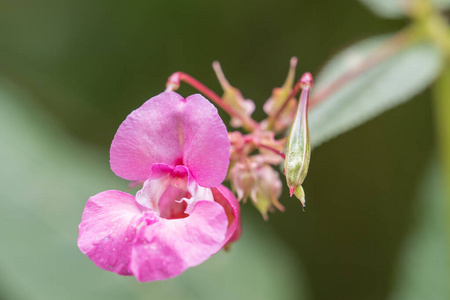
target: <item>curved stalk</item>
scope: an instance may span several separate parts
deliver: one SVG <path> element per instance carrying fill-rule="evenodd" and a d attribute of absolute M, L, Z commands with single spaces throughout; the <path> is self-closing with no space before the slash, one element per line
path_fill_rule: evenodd
<path fill-rule="evenodd" d="M 239 119 L 242 121 L 244 129 L 251 132 L 255 130 L 260 127 L 257 122 L 252 119 L 243 117 L 234 110 L 231 106 L 226 103 L 214 92 L 199 81 L 191 76 L 185 73 L 181 72 L 176 72 L 171 75 L 168 80 L 166 84 L 166 91 L 172 91 L 178 89 L 182 81 L 188 84 L 196 89 L 206 97 L 208 98 L 227 113 L 231 116 Z"/>

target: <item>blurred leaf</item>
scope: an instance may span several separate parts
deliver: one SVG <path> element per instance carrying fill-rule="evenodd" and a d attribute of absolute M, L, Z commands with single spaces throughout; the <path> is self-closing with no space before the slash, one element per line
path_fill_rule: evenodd
<path fill-rule="evenodd" d="M 441 10 L 445 10 L 450 9 L 450 0 L 434 0 L 432 1 L 437 8 Z"/>
<path fill-rule="evenodd" d="M 126 182 L 115 177 L 109 169 L 107 153 L 100 153 L 71 139 L 51 120 L 28 101 L 31 96 L 0 80 L 0 154 L 2 169 L 0 177 L 0 235 L 2 240 L 0 244 L 0 297 L 8 299 L 195 299 L 278 299 L 281 290 L 285 299 L 304 299 L 305 291 L 304 278 L 295 257 L 269 229 L 257 219 L 253 221 L 245 219 L 243 238 L 227 253 L 221 252 L 200 266 L 189 270 L 179 277 L 168 281 L 140 284 L 132 277 L 124 277 L 101 270 L 79 251 L 76 244 L 77 228 L 84 205 L 89 196 L 107 189 L 125 189 Z"/>
<path fill-rule="evenodd" d="M 360 125 L 391 108 L 410 99 L 429 85 L 440 72 L 442 58 L 440 53 L 436 47 L 430 43 L 422 42 L 410 46 L 352 80 L 311 110 L 309 114 L 309 119 L 311 142 L 314 147 L 342 133 Z M 337 55 L 327 63 L 317 77 L 313 93 L 327 86 L 357 64 L 369 58 L 374 51 L 387 40 L 390 36 L 380 36 L 367 39 L 352 46 Z"/>
<path fill-rule="evenodd" d="M 359 0 L 364 4 L 376 14 L 381 17 L 390 18 L 399 18 L 407 16 L 409 7 L 416 1 L 412 0 Z M 432 0 L 433 4 L 439 9 L 442 10 L 450 8 L 450 0 Z"/>
<path fill-rule="evenodd" d="M 411 1 L 393 0 L 359 0 L 364 4 L 376 14 L 379 16 L 389 18 L 400 18 L 406 16 L 404 5 Z"/>
<path fill-rule="evenodd" d="M 422 184 L 418 190 L 418 210 L 416 224 L 405 243 L 400 257 L 400 261 L 396 279 L 397 285 L 392 295 L 391 300 L 420 300 L 424 299 L 445 300 L 450 298 L 450 287 L 448 283 L 450 279 L 449 273 L 448 248 L 448 230 L 445 213 L 446 209 L 442 177 L 441 176 L 441 170 L 435 159 L 429 166 L 425 175 L 422 180 Z"/>

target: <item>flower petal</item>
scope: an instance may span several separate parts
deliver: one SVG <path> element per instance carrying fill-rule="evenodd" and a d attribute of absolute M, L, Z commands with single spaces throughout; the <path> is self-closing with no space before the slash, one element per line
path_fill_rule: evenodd
<path fill-rule="evenodd" d="M 229 163 L 230 151 L 230 144 L 226 127 L 217 112 L 216 108 L 200 94 L 195 94 L 186 98 L 187 106 L 185 110 L 187 125 L 186 140 L 184 150 L 184 163 L 193 175 L 200 186 L 205 187 L 215 187 L 222 183 L 225 179 Z"/>
<path fill-rule="evenodd" d="M 230 146 L 225 125 L 220 118 L 215 107 L 207 100 L 199 94 L 193 95 L 184 100 L 181 96 L 174 92 L 165 92 L 148 100 L 139 108 L 132 112 L 120 126 L 111 145 L 110 156 L 111 167 L 115 174 L 127 180 L 145 180 L 150 177 L 152 165 L 156 163 L 166 164 L 173 167 L 177 165 L 185 165 L 190 171 L 200 185 L 206 187 L 216 186 L 224 180 L 229 162 L 229 150 Z"/>
<path fill-rule="evenodd" d="M 123 275 L 133 275 L 129 267 L 130 264 L 132 244 L 135 238 L 137 225 L 141 222 L 142 216 L 142 208 L 135 200 L 133 196 L 123 192 L 114 190 L 110 190 L 99 193 L 88 200 L 82 216 L 82 220 L 79 226 L 79 231 L 78 246 L 82 252 L 88 256 L 97 266 L 105 270 L 114 272 Z"/>
<path fill-rule="evenodd" d="M 229 244 L 239 239 L 242 230 L 241 227 L 240 206 L 236 198 L 232 192 L 228 188 L 223 185 L 220 185 L 216 188 L 211 188 L 214 197 L 214 201 L 220 204 L 224 209 L 226 213 L 228 220 L 228 226 L 225 241 L 224 239 L 224 244 Z"/>
<path fill-rule="evenodd" d="M 186 218 L 169 220 L 160 218 L 153 212 L 149 211 L 145 213 L 145 221 L 147 225 L 142 227 L 139 232 L 132 250 L 132 259 L 131 268 L 138 281 L 147 281 L 162 280 L 174 277 L 180 274 L 188 268 L 195 266 L 205 261 L 212 255 L 221 249 L 223 245 L 227 229 L 228 222 L 223 207 L 217 203 L 210 201 L 199 201 L 190 215 Z"/>

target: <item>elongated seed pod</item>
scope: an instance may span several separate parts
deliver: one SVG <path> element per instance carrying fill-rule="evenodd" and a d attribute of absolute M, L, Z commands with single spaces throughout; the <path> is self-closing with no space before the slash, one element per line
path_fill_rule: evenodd
<path fill-rule="evenodd" d="M 285 173 L 291 197 L 293 195 L 297 187 L 301 186 L 307 174 L 310 160 L 311 150 L 307 114 L 309 91 L 312 85 L 312 76 L 310 73 L 306 73 L 301 77 L 302 90 L 295 118 L 290 130 L 286 146 Z"/>

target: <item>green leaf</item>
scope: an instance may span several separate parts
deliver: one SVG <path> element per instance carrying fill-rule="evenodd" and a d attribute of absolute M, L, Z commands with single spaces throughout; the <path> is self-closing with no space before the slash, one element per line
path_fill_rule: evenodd
<path fill-rule="evenodd" d="M 445 213 L 446 209 L 444 193 L 444 183 L 442 179 L 440 166 L 438 165 L 437 161 L 433 160 L 422 180 L 422 184 L 418 190 L 418 207 L 416 223 L 404 245 L 401 254 L 395 281 L 396 285 L 390 300 L 420 300 L 424 299 L 445 300 L 450 298 L 450 287 L 447 283 L 450 281 L 449 264 L 447 255 L 449 242 L 448 237 L 448 229 L 446 225 L 446 217 Z"/>
<path fill-rule="evenodd" d="M 415 1 L 413 0 L 359 0 L 377 15 L 381 17 L 390 18 L 399 18 L 407 16 L 411 5 L 413 5 Z M 440 10 L 444 10 L 450 8 L 450 0 L 432 0 L 434 6 Z"/>
<path fill-rule="evenodd" d="M 376 15 L 387 18 L 400 18 L 406 16 L 405 9 L 402 5 L 408 1 L 394 0 L 359 0 L 376 14 Z"/>
<path fill-rule="evenodd" d="M 315 147 L 328 140 L 340 134 L 358 126 L 384 112 L 410 99 L 415 95 L 423 90 L 434 80 L 441 70 L 442 54 L 433 44 L 426 42 L 417 42 L 361 74 L 346 84 L 319 104 L 311 109 L 309 116 L 310 133 L 312 146 Z M 329 61 L 318 75 L 312 95 L 328 86 L 341 76 L 372 55 L 374 50 L 384 43 L 391 36 L 379 36 L 364 40 L 344 50 Z"/>
<path fill-rule="evenodd" d="M 304 299 L 306 291 L 300 265 L 293 255 L 260 219 L 244 219 L 243 238 L 234 245 L 229 253 L 222 252 L 215 255 L 208 261 L 176 278 L 167 281 L 141 284 L 131 277 L 124 277 L 99 269 L 79 251 L 76 244 L 81 214 L 88 197 L 107 189 L 121 189 L 126 191 L 126 182 L 118 178 L 110 171 L 107 151 L 100 152 L 69 138 L 49 117 L 32 104 L 30 96 L 12 85 L 0 80 L 0 154 L 2 170 L 0 174 L 0 237 L 0 298 L 11 299 L 215 299 L 278 299 L 281 290 L 285 299 Z"/>
<path fill-rule="evenodd" d="M 436 7 L 440 10 L 446 10 L 450 9 L 450 0 L 433 0 L 432 2 L 434 3 L 435 7 Z"/>

